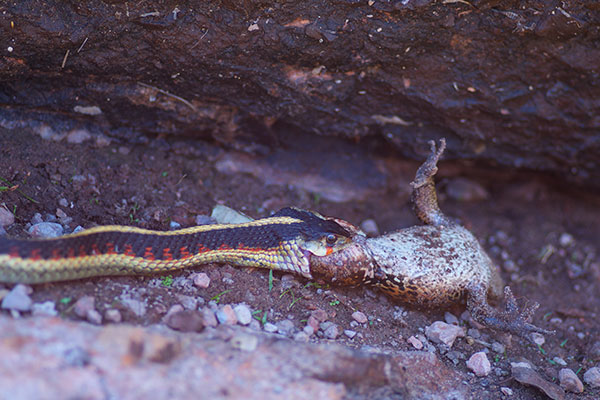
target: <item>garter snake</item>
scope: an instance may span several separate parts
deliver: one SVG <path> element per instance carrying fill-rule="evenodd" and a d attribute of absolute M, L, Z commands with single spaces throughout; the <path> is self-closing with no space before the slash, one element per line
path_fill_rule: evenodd
<path fill-rule="evenodd" d="M 345 227 L 332 218 L 327 218 L 313 212 L 294 208 L 284 208 L 272 216 L 241 224 L 206 225 L 171 231 L 155 231 L 125 226 L 100 226 L 73 234 L 50 239 L 26 240 L 0 238 L 0 282 L 39 283 L 70 280 L 97 276 L 145 274 L 179 269 L 191 266 L 213 262 L 294 272 L 311 279 L 310 260 L 311 255 L 324 256 L 343 248 L 350 242 L 353 234 L 350 224 Z"/>

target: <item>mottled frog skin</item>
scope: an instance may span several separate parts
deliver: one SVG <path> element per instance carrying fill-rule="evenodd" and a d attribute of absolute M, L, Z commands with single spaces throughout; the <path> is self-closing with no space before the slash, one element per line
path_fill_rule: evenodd
<path fill-rule="evenodd" d="M 443 306 L 466 299 L 468 309 L 476 321 L 490 328 L 506 331 L 528 338 L 531 332 L 550 333 L 529 323 L 530 318 L 539 305 L 533 304 L 520 310 L 509 288 L 504 288 L 505 311 L 497 310 L 488 304 L 487 299 L 502 299 L 503 285 L 496 267 L 472 233 L 443 214 L 438 205 L 433 177 L 437 171 L 437 163 L 445 148 L 445 140 L 441 139 L 439 148 L 431 141 L 431 154 L 425 163 L 418 169 L 415 179 L 412 183 L 414 208 L 417 215 L 426 225 L 404 229 L 375 238 L 368 238 L 357 228 L 344 221 L 336 220 L 354 234 L 353 241 L 345 248 L 328 256 L 311 258 L 311 273 L 313 277 L 333 284 L 348 285 L 372 284 L 399 301 L 422 306 Z"/>

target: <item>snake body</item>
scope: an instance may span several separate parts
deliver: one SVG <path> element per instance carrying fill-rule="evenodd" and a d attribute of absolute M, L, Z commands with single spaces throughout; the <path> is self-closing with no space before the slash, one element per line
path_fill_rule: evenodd
<path fill-rule="evenodd" d="M 293 208 L 284 208 L 272 216 L 241 224 L 206 225 L 171 231 L 155 231 L 125 226 L 103 226 L 56 238 L 34 240 L 0 239 L 0 282 L 38 283 L 70 280 L 97 276 L 146 274 L 174 270 L 211 262 L 228 263 L 238 266 L 257 267 L 294 272 L 311 279 L 310 258 L 313 254 L 324 256 L 344 246 L 350 239 L 351 233 L 333 220 L 312 212 Z"/>

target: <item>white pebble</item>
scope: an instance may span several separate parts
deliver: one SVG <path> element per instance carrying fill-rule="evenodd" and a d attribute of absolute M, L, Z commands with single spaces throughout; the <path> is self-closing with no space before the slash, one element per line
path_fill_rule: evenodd
<path fill-rule="evenodd" d="M 199 288 L 208 288 L 210 284 L 210 280 L 209 276 L 205 273 L 197 273 L 199 274 L 194 274 L 193 281 L 194 285 Z"/>
<path fill-rule="evenodd" d="M 600 387 L 600 368 L 598 367 L 594 367 L 589 369 L 588 369 L 583 376 L 585 382 L 593 388 L 597 388 Z"/>
<path fill-rule="evenodd" d="M 239 324 L 244 325 L 244 326 L 249 325 L 252 319 L 252 315 L 250 309 L 244 304 L 239 304 L 234 307 L 234 311 L 237 318 Z"/>
<path fill-rule="evenodd" d="M 583 392 L 583 383 L 571 369 L 565 368 L 560 370 L 558 375 L 560 384 L 561 388 L 562 387 L 566 390 L 575 393 L 579 393 Z"/>
<path fill-rule="evenodd" d="M 477 352 L 472 355 L 469 359 L 466 364 L 468 368 L 474 372 L 478 376 L 487 376 L 491 371 L 491 365 L 488 359 L 486 354 L 483 352 Z"/>
<path fill-rule="evenodd" d="M 455 340 L 459 337 L 464 337 L 465 335 L 464 329 L 460 327 L 448 324 L 442 321 L 436 321 L 427 327 L 425 333 L 428 339 L 436 343 L 444 343 L 451 348 Z"/>

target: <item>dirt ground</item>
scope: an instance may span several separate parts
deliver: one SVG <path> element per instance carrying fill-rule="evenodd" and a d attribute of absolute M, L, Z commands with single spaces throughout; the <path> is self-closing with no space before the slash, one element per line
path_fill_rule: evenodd
<path fill-rule="evenodd" d="M 209 143 L 178 138 L 149 138 L 144 144 L 133 144 L 107 138 L 83 135 L 83 144 L 78 136 L 41 138 L 38 131 L 0 130 L 0 187 L 0 205 L 14 213 L 17 222 L 5 228 L 8 236 L 25 238 L 35 212 L 47 221 L 59 218 L 67 230 L 117 223 L 167 231 L 175 222 L 183 227 L 195 225 L 197 215 L 209 215 L 215 204 L 225 204 L 254 218 L 266 216 L 284 206 L 292 205 L 339 217 L 358 225 L 372 218 L 381 233 L 417 223 L 408 203 L 408 184 L 419 162 L 396 159 L 362 144 L 349 144 L 316 137 L 309 143 L 292 135 L 282 135 L 282 148 L 257 157 L 229 151 Z M 522 385 L 510 378 L 510 362 L 529 360 L 548 381 L 556 381 L 560 368 L 570 368 L 580 376 L 600 361 L 600 193 L 591 193 L 584 188 L 570 187 L 551 177 L 525 171 L 501 171 L 490 166 L 476 166 L 464 161 L 442 161 L 438 178 L 442 209 L 473 231 L 501 269 L 503 277 L 519 299 L 541 303 L 533 322 L 539 326 L 557 331 L 538 346 L 485 329 L 469 331 L 477 340 L 460 339 L 440 358 L 469 382 L 474 398 L 501 398 L 500 387 L 510 387 L 513 399 L 545 399 L 539 390 Z M 416 310 L 393 302 L 369 288 L 331 288 L 275 273 L 271 291 L 268 271 L 209 265 L 194 269 L 208 274 L 212 281 L 206 290 L 177 284 L 195 271 L 183 271 L 166 276 L 106 277 L 71 282 L 34 285 L 33 302 L 52 301 L 62 318 L 79 320 L 72 308 L 72 301 L 91 294 L 101 315 L 107 308 L 118 308 L 125 322 L 145 326 L 160 322 L 169 308 L 181 301 L 180 294 L 225 304 L 246 303 L 262 323 L 290 319 L 300 327 L 314 309 L 322 309 L 336 325 L 360 333 L 351 339 L 342 333 L 334 340 L 349 347 L 388 353 L 414 349 L 407 339 L 412 336 L 422 337 L 425 328 L 448 311 L 459 317 L 464 310 L 464 304 L 445 310 Z M 487 377 L 475 377 L 465 366 L 465 359 L 495 341 L 506 345 L 504 353 L 488 353 L 493 370 Z M 140 317 L 119 301 L 124 294 L 143 299 L 149 310 Z M 600 391 L 586 386 L 583 394 L 567 394 L 567 399 L 600 398 Z M 365 326 L 352 327 L 352 313 L 358 309 L 370 318 Z M 459 199 L 477 191 L 477 200 L 467 201 Z M 466 190 L 456 178 L 466 178 L 469 185 Z M 325 340 L 313 334 L 311 341 Z M 13 285 L 0 284 L 0 288 L 10 289 Z M 478 184 L 483 192 L 471 189 Z"/>

